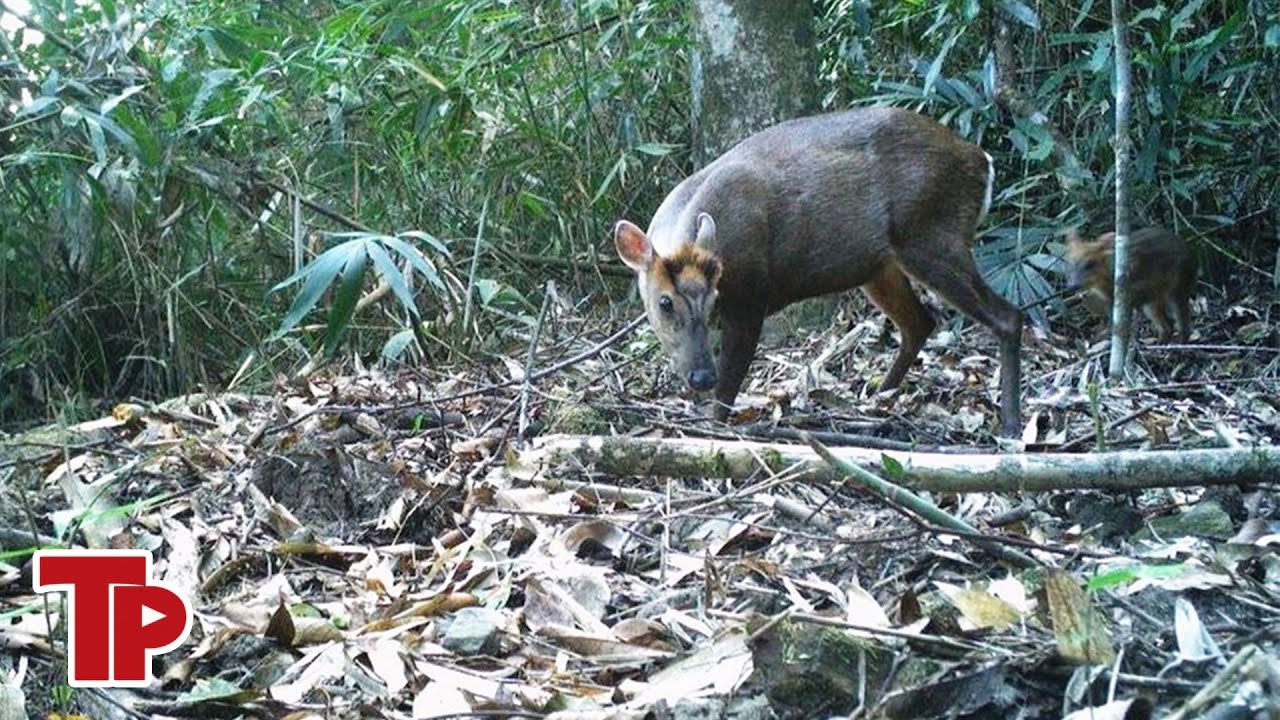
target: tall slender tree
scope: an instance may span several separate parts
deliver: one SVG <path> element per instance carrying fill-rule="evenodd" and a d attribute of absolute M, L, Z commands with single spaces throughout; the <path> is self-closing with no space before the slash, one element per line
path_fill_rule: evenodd
<path fill-rule="evenodd" d="M 1130 234 L 1129 169 L 1131 146 L 1129 134 L 1129 121 L 1131 97 L 1131 80 L 1125 0 L 1111 0 L 1112 23 L 1114 43 L 1114 67 L 1115 125 L 1113 145 L 1115 160 L 1115 191 L 1114 286 L 1115 290 L 1112 311 L 1112 341 L 1109 360 L 1109 375 L 1113 378 L 1121 378 L 1125 376 L 1131 332 L 1131 307 L 1128 277 L 1128 247 Z"/>

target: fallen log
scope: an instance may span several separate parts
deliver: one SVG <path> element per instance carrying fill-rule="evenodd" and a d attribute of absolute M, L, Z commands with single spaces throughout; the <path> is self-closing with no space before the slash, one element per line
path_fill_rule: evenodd
<path fill-rule="evenodd" d="M 873 450 L 846 447 L 830 449 L 836 458 L 886 475 L 894 482 L 910 489 L 943 492 L 1034 492 L 1073 489 L 1137 490 L 1147 488 L 1272 482 L 1280 475 L 1280 446 L 1242 448 L 1066 454 L 952 454 Z M 790 468 L 800 480 L 834 482 L 843 478 L 808 446 L 713 439 L 551 435 L 536 439 L 531 448 L 517 454 L 512 469 L 541 474 L 564 475 L 589 468 L 612 476 L 705 477 L 745 479 L 763 470 L 774 473 Z"/>

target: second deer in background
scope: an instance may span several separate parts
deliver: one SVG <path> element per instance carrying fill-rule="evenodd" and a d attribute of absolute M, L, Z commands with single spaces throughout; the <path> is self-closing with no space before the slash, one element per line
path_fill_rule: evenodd
<path fill-rule="evenodd" d="M 1176 320 L 1178 340 L 1185 342 L 1190 334 L 1190 299 L 1196 282 L 1197 266 L 1191 249 L 1182 238 L 1162 227 L 1139 229 L 1131 234 L 1129 247 L 1130 259 L 1129 275 L 1130 296 L 1133 307 L 1141 306 L 1156 327 L 1159 341 L 1164 342 L 1172 336 L 1168 313 L 1171 309 Z M 1091 241 L 1085 241 L 1074 229 L 1068 232 L 1066 248 L 1070 288 L 1085 288 L 1085 305 L 1093 312 L 1107 319 L 1109 325 L 1114 294 L 1114 232 L 1108 232 Z"/>

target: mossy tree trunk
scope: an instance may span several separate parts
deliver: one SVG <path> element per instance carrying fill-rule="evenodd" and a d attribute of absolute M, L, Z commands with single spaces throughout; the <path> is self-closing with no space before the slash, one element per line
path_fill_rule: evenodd
<path fill-rule="evenodd" d="M 815 112 L 819 108 L 813 3 L 809 0 L 695 0 L 693 7 L 696 45 L 692 65 L 694 136 L 694 161 L 700 168 L 749 135 L 774 123 Z"/>

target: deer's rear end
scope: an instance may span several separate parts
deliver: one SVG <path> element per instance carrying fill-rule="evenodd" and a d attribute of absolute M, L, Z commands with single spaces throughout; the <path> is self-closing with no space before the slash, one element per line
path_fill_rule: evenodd
<path fill-rule="evenodd" d="M 967 315 L 992 329 L 999 339 L 1001 371 L 1000 428 L 1005 435 L 1018 433 L 1021 313 L 984 283 L 969 251 L 974 234 L 990 203 L 993 175 L 990 158 L 981 149 L 919 114 L 892 108 L 866 108 L 789 121 L 749 137 L 679 185 L 665 198 L 646 231 L 624 220 L 614 229 L 618 254 L 636 273 L 648 317 L 681 376 L 695 389 L 716 389 L 718 417 L 726 416 L 754 355 L 764 317 L 795 301 L 858 286 L 889 316 L 902 335 L 897 357 L 880 387 L 898 386 L 936 324 L 912 288 L 908 276 L 925 284 Z M 713 305 L 719 308 L 723 333 L 718 362 L 712 363 L 707 330 Z"/>

